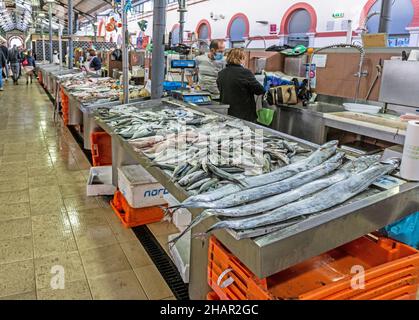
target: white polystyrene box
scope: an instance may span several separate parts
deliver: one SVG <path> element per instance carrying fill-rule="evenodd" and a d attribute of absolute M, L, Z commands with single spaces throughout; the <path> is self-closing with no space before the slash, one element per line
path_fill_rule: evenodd
<path fill-rule="evenodd" d="M 191 223 L 192 219 L 192 215 L 187 209 L 181 208 L 183 209 L 176 210 L 172 217 L 174 225 L 181 231 L 182 231 Z M 179 205 L 180 203 L 169 193 L 164 196 L 164 197 L 169 205 L 169 207 Z"/>
<path fill-rule="evenodd" d="M 141 208 L 157 206 L 166 204 L 167 202 L 163 196 L 169 192 L 159 183 L 140 165 L 130 165 L 118 168 L 118 187 L 130 206 L 134 208 Z"/>
<path fill-rule="evenodd" d="M 86 192 L 87 196 L 113 195 L 115 193 L 116 189 L 112 182 L 112 166 L 103 166 L 99 167 L 93 167 L 90 169 L 90 173 L 86 188 Z M 93 179 L 97 176 L 96 180 Z"/>
<path fill-rule="evenodd" d="M 178 241 L 174 246 L 170 246 L 169 251 L 173 261 L 177 268 L 182 278 L 185 283 L 189 283 L 190 256 L 191 238 L 191 234 L 192 233 L 188 232 L 181 238 Z M 170 241 L 180 234 L 173 234 L 168 237 L 169 242 Z"/>

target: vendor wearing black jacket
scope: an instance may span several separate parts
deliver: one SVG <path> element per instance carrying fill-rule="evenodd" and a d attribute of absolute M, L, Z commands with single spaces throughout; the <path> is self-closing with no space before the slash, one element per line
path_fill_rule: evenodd
<path fill-rule="evenodd" d="M 220 93 L 221 103 L 229 105 L 229 115 L 248 121 L 255 122 L 257 118 L 255 95 L 261 95 L 265 93 L 265 89 L 257 80 L 251 71 L 243 67 L 245 60 L 244 50 L 235 48 L 228 53 L 227 60 L 227 64 L 226 68 L 219 72 L 217 82 Z"/>

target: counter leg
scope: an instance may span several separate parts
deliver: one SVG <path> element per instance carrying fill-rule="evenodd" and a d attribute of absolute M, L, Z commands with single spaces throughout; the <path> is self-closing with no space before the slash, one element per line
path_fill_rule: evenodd
<path fill-rule="evenodd" d="M 137 165 L 138 161 L 132 158 L 123 148 L 117 136 L 113 135 L 112 136 L 112 181 L 114 186 L 118 188 L 118 167 L 124 166 L 127 165 Z"/>

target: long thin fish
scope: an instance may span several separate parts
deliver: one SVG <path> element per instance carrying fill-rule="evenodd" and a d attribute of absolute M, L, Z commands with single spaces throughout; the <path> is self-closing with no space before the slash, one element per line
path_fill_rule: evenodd
<path fill-rule="evenodd" d="M 228 229 L 241 230 L 252 229 L 264 226 L 276 224 L 287 220 L 320 212 L 340 204 L 360 193 L 364 191 L 375 181 L 382 176 L 390 173 L 398 167 L 400 162 L 399 160 L 391 159 L 385 164 L 377 164 L 368 169 L 334 185 L 321 192 L 297 202 L 290 204 L 264 214 L 248 218 L 222 221 L 214 224 L 206 233 L 219 229 Z"/>
<path fill-rule="evenodd" d="M 338 141 L 332 141 L 322 146 L 306 159 L 304 160 L 279 169 L 270 173 L 247 178 L 242 180 L 250 187 L 257 187 L 280 181 L 290 177 L 296 174 L 310 169 L 322 163 L 333 155 L 337 149 Z M 208 202 L 217 200 L 223 197 L 242 190 L 242 186 L 231 184 L 211 192 L 191 197 L 186 200 L 183 204 L 197 202 Z"/>
<path fill-rule="evenodd" d="M 322 179 L 316 180 L 291 191 L 245 205 L 230 208 L 205 210 L 192 221 L 186 229 L 185 233 L 204 220 L 212 216 L 218 216 L 238 218 L 249 216 L 278 208 L 298 200 L 306 196 L 308 196 L 346 179 L 353 175 L 366 170 L 373 164 L 377 162 L 381 156 L 365 156 L 349 162 L 335 173 Z M 182 237 L 183 233 L 179 236 Z"/>
<path fill-rule="evenodd" d="M 253 201 L 259 200 L 270 196 L 282 193 L 287 192 L 304 184 L 309 183 L 334 171 L 340 166 L 345 155 L 344 153 L 339 153 L 325 162 L 323 164 L 312 169 L 298 174 L 293 177 L 271 184 L 241 191 L 212 202 L 205 202 L 190 204 L 185 204 L 185 207 L 189 208 L 193 207 L 198 208 L 211 208 L 215 209 L 220 208 L 228 208 L 232 207 Z"/>

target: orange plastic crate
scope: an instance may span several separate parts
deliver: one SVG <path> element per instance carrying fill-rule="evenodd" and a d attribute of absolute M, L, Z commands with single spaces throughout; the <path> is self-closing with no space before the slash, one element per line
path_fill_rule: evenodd
<path fill-rule="evenodd" d="M 220 299 L 218 295 L 214 292 L 209 292 L 207 295 L 207 300 L 210 301 L 219 301 Z"/>
<path fill-rule="evenodd" d="M 419 275 L 419 251 L 391 239 L 381 238 L 376 242 L 367 237 L 363 237 L 352 242 L 306 261 L 262 280 L 258 279 L 233 255 L 217 240 L 213 236 L 210 241 L 209 254 L 208 279 L 209 284 L 222 300 L 236 300 L 247 299 L 251 300 L 272 299 L 329 300 L 343 300 L 352 299 L 356 300 L 377 299 L 406 286 L 418 289 Z M 351 286 L 352 275 L 351 268 L 356 265 L 362 266 L 365 271 L 365 289 L 353 290 Z M 217 282 L 225 281 L 230 276 L 235 281 L 224 289 Z M 222 272 L 228 269 L 232 270 L 219 281 L 218 280 Z"/>
<path fill-rule="evenodd" d="M 136 209 L 129 206 L 126 200 L 120 191 L 116 191 L 113 199 L 110 203 L 114 211 L 120 219 L 122 223 L 125 227 L 130 228 L 139 226 L 160 221 L 164 218 L 164 210 L 160 207 L 152 207 Z"/>
<path fill-rule="evenodd" d="M 93 166 L 105 166 L 112 165 L 112 145 L 111 136 L 105 132 L 92 132 L 91 135 L 91 152 L 92 154 Z"/>

